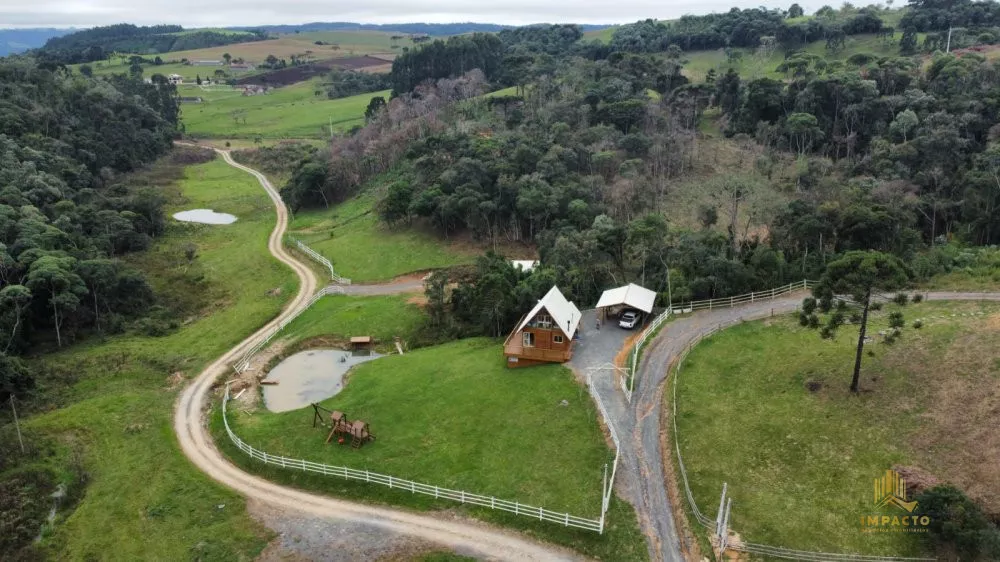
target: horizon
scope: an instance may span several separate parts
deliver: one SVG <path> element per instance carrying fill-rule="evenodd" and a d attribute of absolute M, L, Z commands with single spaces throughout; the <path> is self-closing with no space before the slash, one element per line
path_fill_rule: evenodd
<path fill-rule="evenodd" d="M 491 5 L 483 4 L 475 6 L 476 12 L 441 12 L 420 10 L 398 0 L 383 0 L 379 2 L 384 8 L 356 9 L 340 13 L 335 17 L 324 17 L 322 7 L 315 7 L 319 12 L 308 11 L 300 14 L 274 12 L 270 4 L 250 5 L 246 9 L 234 10 L 234 18 L 224 8 L 210 11 L 205 9 L 205 2 L 178 7 L 176 2 L 162 5 L 163 11 L 171 13 L 204 14 L 173 21 L 167 16 L 150 15 L 158 6 L 145 4 L 142 10 L 130 5 L 106 6 L 101 4 L 115 4 L 119 0 L 98 0 L 74 5 L 76 12 L 67 12 L 66 7 L 51 0 L 41 0 L 38 12 L 8 11 L 0 4 L 0 19 L 10 23 L 2 24 L 2 30 L 65 29 L 80 30 L 123 23 L 140 26 L 161 25 L 180 25 L 186 29 L 248 27 L 343 22 L 364 25 L 441 24 L 485 24 L 519 26 L 545 24 L 569 24 L 611 26 L 626 24 L 646 19 L 669 20 L 688 15 L 703 15 L 728 11 L 734 7 L 744 9 L 763 7 L 770 9 L 786 9 L 795 2 L 789 0 L 757 2 L 746 0 L 700 2 L 654 3 L 648 0 L 630 0 L 611 8 L 594 0 L 585 0 L 572 6 L 573 17 L 561 13 L 557 7 L 539 7 L 525 0 L 518 4 Z M 837 4 L 820 0 L 807 0 L 797 2 L 810 14 L 823 6 Z M 286 12 L 299 7 L 309 11 L 312 1 L 282 5 Z M 393 8 L 410 9 L 398 16 L 384 14 L 394 12 Z"/>

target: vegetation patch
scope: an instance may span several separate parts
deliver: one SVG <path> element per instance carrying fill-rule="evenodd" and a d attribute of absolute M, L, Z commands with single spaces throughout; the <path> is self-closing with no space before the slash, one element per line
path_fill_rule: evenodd
<path fill-rule="evenodd" d="M 927 544 L 915 533 L 862 533 L 858 517 L 875 512 L 871 497 L 872 481 L 891 467 L 917 467 L 943 481 L 959 486 L 989 513 L 1000 512 L 1000 474 L 1000 446 L 992 429 L 1000 420 L 989 405 L 996 402 L 1000 371 L 991 350 L 998 335 L 993 320 L 1000 312 L 996 304 L 954 303 L 888 304 L 870 315 L 869 332 L 875 340 L 866 346 L 860 396 L 849 392 L 857 335 L 852 325 L 843 325 L 831 339 L 823 339 L 792 316 L 739 325 L 708 338 L 687 357 L 678 381 L 678 438 L 696 501 L 711 516 L 725 481 L 733 498 L 732 526 L 745 540 L 797 549 L 884 555 L 926 555 Z M 905 329 L 892 345 L 885 343 L 893 313 L 902 311 L 907 319 L 922 320 L 922 329 Z"/>

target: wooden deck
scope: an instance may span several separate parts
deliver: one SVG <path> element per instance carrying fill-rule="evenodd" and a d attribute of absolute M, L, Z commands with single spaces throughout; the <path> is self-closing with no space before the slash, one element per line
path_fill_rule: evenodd
<path fill-rule="evenodd" d="M 564 362 L 569 360 L 572 354 L 572 347 L 568 350 L 557 350 L 541 349 L 533 347 L 525 347 L 518 341 L 508 341 L 504 347 L 504 354 L 509 357 L 514 356 L 519 358 L 550 362 Z"/>

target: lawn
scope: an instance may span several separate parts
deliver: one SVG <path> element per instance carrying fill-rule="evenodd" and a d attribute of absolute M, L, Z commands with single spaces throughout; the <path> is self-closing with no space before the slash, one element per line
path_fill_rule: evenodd
<path fill-rule="evenodd" d="M 408 302 L 412 295 L 395 295 L 358 297 L 342 295 L 330 295 L 321 299 L 287 326 L 281 336 L 295 342 L 319 336 L 345 336 L 369 335 L 392 348 L 393 337 L 399 336 L 404 342 L 413 337 L 424 319 L 424 314 L 417 305 Z"/>
<path fill-rule="evenodd" d="M 329 210 L 317 209 L 303 211 L 297 214 L 291 224 L 291 234 L 331 260 L 337 273 L 356 282 L 370 282 L 388 280 L 403 274 L 471 262 L 474 256 L 473 252 L 449 243 L 436 235 L 416 228 L 390 227 L 381 222 L 374 210 L 376 194 L 364 193 Z"/>
<path fill-rule="evenodd" d="M 887 315 L 896 305 L 875 314 L 869 331 L 880 343 L 868 344 L 863 366 L 862 393 L 855 397 L 848 392 L 857 336 L 855 327 L 843 326 L 834 341 L 821 340 L 816 331 L 800 327 L 796 318 L 788 316 L 744 324 L 722 332 L 701 343 L 687 358 L 678 379 L 678 439 L 698 506 L 710 517 L 714 517 L 723 482 L 728 482 L 733 503 L 732 526 L 745 540 L 797 549 L 877 555 L 927 555 L 919 535 L 912 533 L 862 533 L 858 517 L 881 512 L 871 505 L 872 481 L 894 465 L 917 467 L 958 486 L 993 510 L 1000 505 L 1000 448 L 992 430 L 1000 421 L 1000 413 L 992 406 L 1000 396 L 1000 362 L 996 361 L 995 342 L 1000 332 L 1000 305 L 956 302 L 910 305 L 902 309 L 908 321 L 900 340 L 889 347 L 877 333 L 887 328 Z M 916 319 L 924 321 L 921 330 L 911 326 Z"/>
<path fill-rule="evenodd" d="M 367 420 L 378 439 L 359 450 L 324 443 L 326 430 L 311 427 L 312 408 L 279 414 L 263 410 L 230 414 L 230 425 L 244 440 L 270 453 L 374 471 L 449 488 L 517 501 L 585 517 L 599 516 L 603 466 L 613 460 L 613 453 L 606 444 L 597 422 L 598 414 L 588 393 L 565 367 L 554 365 L 524 369 L 506 370 L 499 342 L 487 339 L 468 339 L 398 355 L 389 356 L 355 367 L 343 392 L 321 403 L 325 407 L 346 412 L 350 418 Z M 331 489 L 342 483 L 330 478 Z"/>
<path fill-rule="evenodd" d="M 146 559 L 178 560 L 183 559 L 244 560 L 256 557 L 270 533 L 248 518 L 242 497 L 211 482 L 187 461 L 177 447 L 172 426 L 172 409 L 183 379 L 197 374 L 202 367 L 273 317 L 297 288 L 293 276 L 266 252 L 266 239 L 274 224 L 274 211 L 267 196 L 254 179 L 218 160 L 188 168 L 177 189 L 164 191 L 170 197 L 168 212 L 192 208 L 209 208 L 234 214 L 240 219 L 232 225 L 213 226 L 172 223 L 146 254 L 129 259 L 147 271 L 158 294 L 174 279 L 187 279 L 188 292 L 198 292 L 205 305 L 201 313 L 190 316 L 179 329 L 163 337 L 128 335 L 89 341 L 36 361 L 40 385 L 55 408 L 22 420 L 28 431 L 56 438 L 60 444 L 80 446 L 90 481 L 78 506 L 48 534 L 44 544 L 52 558 L 73 560 Z M 198 255 L 192 264 L 184 257 L 184 247 L 195 243 Z M 274 288 L 280 288 L 279 296 L 268 296 Z"/>
<path fill-rule="evenodd" d="M 233 138 L 253 138 L 259 136 L 266 138 L 330 138 L 331 130 L 342 131 L 364 123 L 364 113 L 371 99 L 376 96 L 388 97 L 389 91 L 378 92 L 331 100 L 326 97 L 326 93 L 317 79 L 272 90 L 267 95 L 243 96 L 239 93 L 225 92 L 196 93 L 206 100 L 199 104 L 183 104 L 182 119 L 187 134 L 196 137 Z"/>

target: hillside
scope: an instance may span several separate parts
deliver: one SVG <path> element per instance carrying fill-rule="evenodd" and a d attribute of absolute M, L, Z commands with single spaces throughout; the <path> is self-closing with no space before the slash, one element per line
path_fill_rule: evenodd
<path fill-rule="evenodd" d="M 50 39 L 75 32 L 74 28 L 59 29 L 55 28 L 29 28 L 25 29 L 0 29 L 0 57 L 6 56 L 41 47 Z"/>

